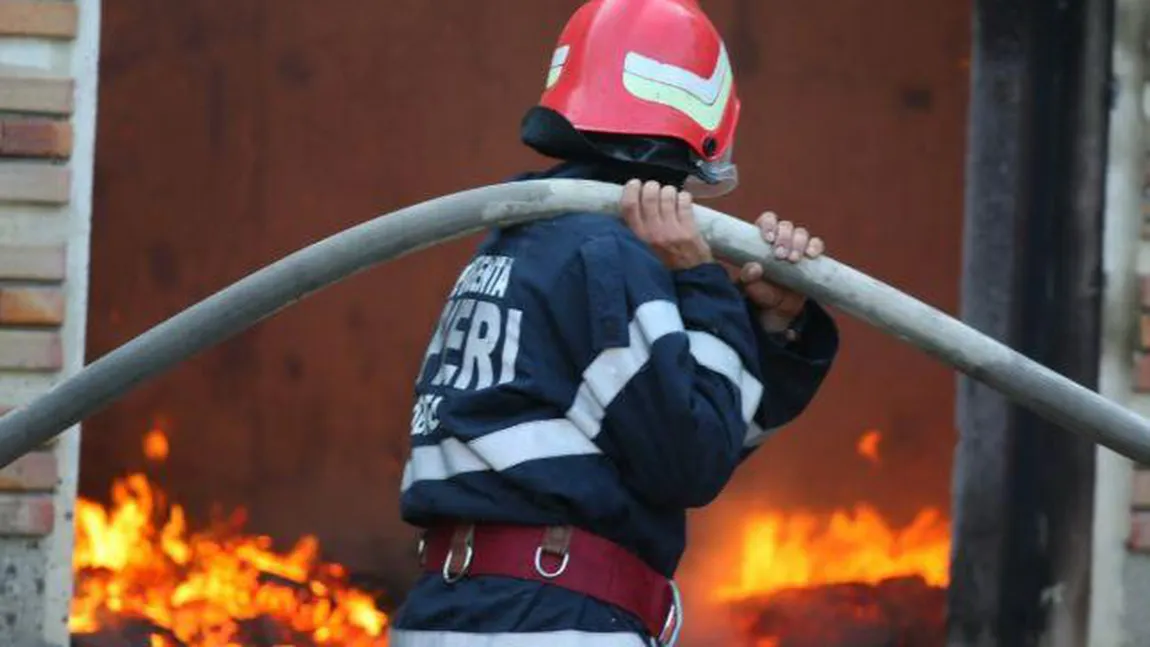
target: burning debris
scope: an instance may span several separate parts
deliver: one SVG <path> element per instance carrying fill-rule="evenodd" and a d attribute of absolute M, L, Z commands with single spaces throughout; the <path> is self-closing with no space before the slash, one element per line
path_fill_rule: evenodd
<path fill-rule="evenodd" d="M 941 647 L 945 641 L 945 589 L 929 585 L 920 577 L 893 578 L 876 584 L 852 583 L 786 590 L 736 603 L 732 610 L 746 639 L 745 647 Z"/>
<path fill-rule="evenodd" d="M 945 591 L 949 576 L 950 533 L 948 520 L 937 509 L 925 508 L 903 529 L 895 529 L 872 505 L 858 504 L 850 511 L 837 511 L 825 518 L 803 513 L 766 512 L 748 517 L 743 523 L 741 554 L 736 579 L 714 589 L 717 597 L 731 611 L 749 647 L 935 647 L 944 644 Z M 879 463 L 880 432 L 870 430 L 861 437 L 856 449 L 861 457 L 874 464 Z"/>
<path fill-rule="evenodd" d="M 287 553 L 274 552 L 269 538 L 243 534 L 244 516 L 242 509 L 200 531 L 189 531 L 183 508 L 171 503 L 143 474 L 133 474 L 114 483 L 110 506 L 83 499 L 77 500 L 74 563 L 75 590 L 69 623 L 77 645 L 92 647 L 222 647 L 295 646 L 386 647 L 387 616 L 377 609 L 372 596 L 349 586 L 347 573 L 338 565 L 320 563 L 318 540 L 305 536 Z M 154 431 L 145 436 L 145 452 L 156 461 L 167 455 L 167 441 Z"/>
<path fill-rule="evenodd" d="M 947 521 L 935 510 L 925 509 L 904 529 L 895 531 L 875 509 L 861 504 L 851 513 L 840 511 L 821 521 L 813 515 L 769 513 L 751 518 L 745 526 L 739 580 L 717 590 L 717 594 L 729 607 L 750 647 L 935 647 L 943 644 L 945 602 L 949 557 L 949 531 Z"/>

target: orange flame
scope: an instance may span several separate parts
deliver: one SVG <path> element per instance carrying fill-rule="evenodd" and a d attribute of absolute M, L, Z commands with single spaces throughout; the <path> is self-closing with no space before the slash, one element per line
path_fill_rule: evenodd
<path fill-rule="evenodd" d="M 243 510 L 236 510 L 231 519 L 217 521 L 204 530 L 190 533 L 182 506 L 166 504 L 165 494 L 141 474 L 133 474 L 114 482 L 110 507 L 82 498 L 77 501 L 73 563 L 75 587 L 69 623 L 72 633 L 92 633 L 128 618 L 142 618 L 168 631 L 187 647 L 240 647 L 241 622 L 263 617 L 274 620 L 279 627 L 309 637 L 314 644 L 348 647 L 386 647 L 387 616 L 377 609 L 371 596 L 348 586 L 346 572 L 338 565 L 320 563 L 318 539 L 308 535 L 286 553 L 274 552 L 269 537 L 242 535 Z M 160 446 L 168 447 L 162 430 L 154 429 L 145 436 L 145 453 Z M 172 647 L 175 643 L 153 634 L 150 647 Z"/>
<path fill-rule="evenodd" d="M 843 583 L 876 583 L 895 577 L 921 575 L 932 586 L 947 586 L 949 570 L 949 525 L 936 509 L 923 509 L 905 529 L 894 530 L 876 510 L 865 504 L 859 504 L 852 513 L 837 510 L 823 523 L 814 515 L 768 513 L 751 517 L 744 526 L 742 553 L 737 581 L 716 590 L 720 600 L 735 600 L 771 594 L 785 589 Z"/>
<path fill-rule="evenodd" d="M 144 435 L 143 444 L 144 455 L 150 460 L 156 462 L 163 462 L 168 458 L 170 451 L 170 445 L 166 434 L 162 428 L 155 426 Z"/>
<path fill-rule="evenodd" d="M 882 433 L 876 430 L 869 430 L 862 435 L 859 440 L 856 448 L 859 455 L 867 459 L 877 465 L 880 461 L 879 446 L 882 440 Z"/>

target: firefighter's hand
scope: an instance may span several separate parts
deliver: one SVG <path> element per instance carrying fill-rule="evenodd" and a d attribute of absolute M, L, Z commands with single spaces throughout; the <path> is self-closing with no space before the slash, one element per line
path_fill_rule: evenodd
<path fill-rule="evenodd" d="M 806 303 L 806 296 L 763 279 L 763 268 L 759 263 L 753 262 L 742 266 L 738 279 L 745 294 L 756 307 L 761 325 L 769 332 L 781 332 L 787 330 L 793 321 L 802 311 Z M 807 229 L 795 226 L 791 221 L 780 221 L 774 212 L 765 212 L 756 222 L 764 241 L 771 247 L 774 257 L 779 260 L 796 263 L 806 258 L 816 258 L 824 253 L 825 245 L 821 238 L 811 236 Z"/>
<path fill-rule="evenodd" d="M 672 186 L 662 186 L 653 181 L 642 183 L 638 180 L 632 180 L 624 186 L 622 202 L 622 218 L 638 238 L 645 242 L 670 270 L 686 270 L 713 261 L 711 250 L 697 229 L 693 209 L 693 201 L 691 195 Z"/>

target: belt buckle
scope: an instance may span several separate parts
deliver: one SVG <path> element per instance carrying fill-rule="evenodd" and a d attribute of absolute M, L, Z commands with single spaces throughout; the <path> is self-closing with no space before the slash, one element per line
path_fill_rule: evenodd
<path fill-rule="evenodd" d="M 450 546 L 443 563 L 441 574 L 445 583 L 453 584 L 463 579 L 469 572 L 474 556 L 474 525 L 456 528 L 453 533 Z M 452 564 L 456 556 L 456 548 L 463 550 L 463 562 L 457 573 L 452 573 Z"/>
<path fill-rule="evenodd" d="M 664 647 L 674 647 L 679 640 L 684 617 L 684 613 L 680 591 L 675 581 L 672 579 L 668 581 L 672 594 L 672 603 L 669 609 L 661 632 L 657 639 L 660 645 Z"/>
<path fill-rule="evenodd" d="M 571 556 L 570 551 L 574 530 L 571 526 L 550 526 L 545 528 L 541 541 L 534 554 L 534 567 L 537 574 L 547 580 L 552 580 L 562 575 L 567 569 Z M 559 562 L 554 570 L 547 570 L 542 563 L 544 554 L 558 558 Z"/>

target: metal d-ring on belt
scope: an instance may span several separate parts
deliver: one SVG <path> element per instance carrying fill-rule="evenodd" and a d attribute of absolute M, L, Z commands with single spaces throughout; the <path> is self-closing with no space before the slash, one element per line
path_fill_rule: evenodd
<path fill-rule="evenodd" d="M 460 524 L 433 527 L 426 531 L 420 541 L 419 552 L 421 563 L 426 571 L 439 574 L 447 584 L 454 584 L 470 576 L 501 576 L 539 582 L 568 589 L 623 609 L 641 620 L 649 633 L 667 647 L 677 643 L 683 621 L 683 611 L 680 592 L 675 583 L 657 572 L 629 551 L 601 537 L 569 526 L 523 526 L 499 524 Z"/>

